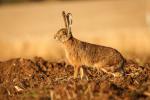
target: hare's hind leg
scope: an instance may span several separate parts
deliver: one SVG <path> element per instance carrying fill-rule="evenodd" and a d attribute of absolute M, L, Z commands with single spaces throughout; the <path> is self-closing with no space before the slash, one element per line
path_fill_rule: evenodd
<path fill-rule="evenodd" d="M 103 72 L 109 75 L 112 75 L 114 77 L 119 77 L 122 76 L 118 73 L 116 73 L 108 71 L 104 68 L 100 68 Z"/>
<path fill-rule="evenodd" d="M 107 67 L 109 67 L 107 64 L 103 63 L 100 62 L 100 63 L 95 64 L 94 67 L 97 68 L 98 72 L 100 70 L 105 73 L 109 75 L 113 75 L 114 77 L 114 74 L 108 71 Z"/>
<path fill-rule="evenodd" d="M 105 68 L 100 68 L 101 70 L 102 71 L 107 74 L 115 76 L 115 74 L 106 70 Z"/>

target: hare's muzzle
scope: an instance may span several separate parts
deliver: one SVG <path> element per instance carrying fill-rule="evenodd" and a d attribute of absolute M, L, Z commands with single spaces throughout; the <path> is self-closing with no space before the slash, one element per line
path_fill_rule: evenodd
<path fill-rule="evenodd" d="M 56 39 L 56 35 L 54 35 L 54 39 Z"/>
<path fill-rule="evenodd" d="M 57 40 L 59 40 L 57 36 L 58 35 L 54 35 L 54 39 Z"/>

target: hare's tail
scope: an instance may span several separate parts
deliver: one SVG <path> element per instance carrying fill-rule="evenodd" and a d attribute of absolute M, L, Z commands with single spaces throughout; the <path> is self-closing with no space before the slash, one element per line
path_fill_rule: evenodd
<path fill-rule="evenodd" d="M 119 70 L 120 73 L 124 76 L 125 76 L 125 72 L 124 67 L 126 60 L 124 59 L 122 59 L 118 66 Z"/>

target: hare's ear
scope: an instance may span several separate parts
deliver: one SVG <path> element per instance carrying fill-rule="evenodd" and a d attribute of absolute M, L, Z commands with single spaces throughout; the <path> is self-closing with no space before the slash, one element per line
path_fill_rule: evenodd
<path fill-rule="evenodd" d="M 68 33 L 73 33 L 71 32 L 72 22 L 72 15 L 73 14 L 69 13 L 68 12 L 67 17 L 68 29 Z"/>
<path fill-rule="evenodd" d="M 65 11 L 62 11 L 62 15 L 64 20 L 65 26 L 67 29 L 68 27 L 67 16 L 66 17 Z"/>

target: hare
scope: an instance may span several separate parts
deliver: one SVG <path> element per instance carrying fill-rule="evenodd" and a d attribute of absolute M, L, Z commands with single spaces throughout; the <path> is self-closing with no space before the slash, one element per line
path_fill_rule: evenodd
<path fill-rule="evenodd" d="M 65 50 L 66 56 L 70 64 L 74 66 L 74 78 L 78 78 L 77 77 L 80 67 L 84 65 L 90 67 L 96 68 L 101 70 L 107 73 L 111 73 L 113 76 L 114 74 L 108 71 L 109 70 L 113 68 L 114 71 L 119 73 L 124 74 L 124 64 L 125 60 L 123 57 L 117 50 L 110 47 L 107 47 L 99 45 L 89 43 L 85 42 L 79 40 L 74 37 L 73 37 L 71 29 L 72 21 L 72 17 L 71 13 L 67 13 L 67 14 L 63 11 L 62 13 L 65 24 L 65 28 L 60 29 L 54 36 L 54 40 L 55 39 L 61 42 Z"/>

